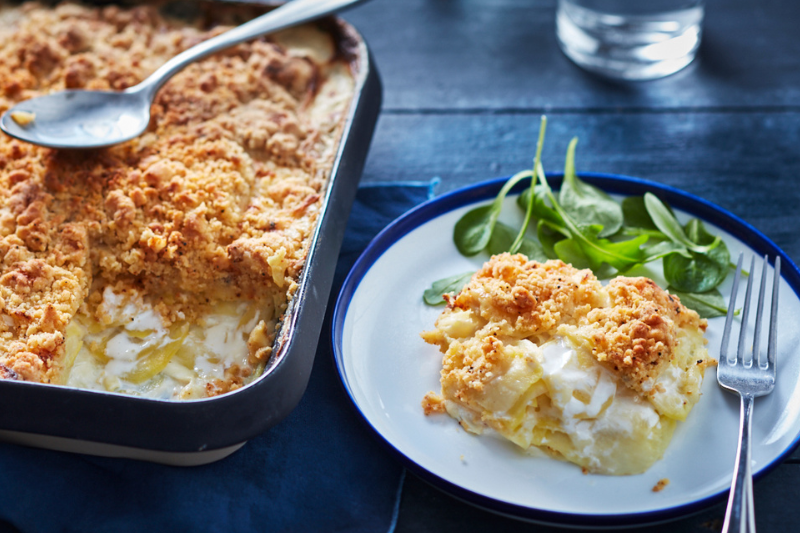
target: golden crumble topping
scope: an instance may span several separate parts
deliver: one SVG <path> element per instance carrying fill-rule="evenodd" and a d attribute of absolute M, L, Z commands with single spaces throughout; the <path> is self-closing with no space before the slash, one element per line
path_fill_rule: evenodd
<path fill-rule="evenodd" d="M 681 304 L 679 298 L 666 292 L 648 278 L 617 277 L 604 288 L 589 269 L 579 270 L 556 259 L 541 263 L 530 261 L 522 254 L 512 255 L 506 253 L 491 257 L 456 297 L 446 295 L 447 308 L 444 314 L 449 316 L 458 311 L 470 311 L 482 319 L 481 341 L 467 370 L 473 379 L 480 380 L 486 369 L 496 364 L 499 336 L 507 335 L 517 338 L 536 337 L 541 343 L 558 334 L 590 339 L 593 357 L 620 376 L 629 387 L 641 392 L 650 389 L 642 383 L 653 382 L 666 364 L 672 361 L 679 328 L 706 330 L 707 321 Z M 440 329 L 422 332 L 423 339 L 446 350 L 450 343 Z M 459 373 L 466 370 L 459 365 L 455 365 Z"/>
<path fill-rule="evenodd" d="M 328 81 L 336 76 L 335 90 L 352 89 L 348 67 L 330 55 L 322 60 L 293 52 L 276 37 L 240 45 L 190 66 L 170 80 L 157 94 L 148 131 L 131 142 L 105 150 L 72 152 L 47 149 L 0 136 L 0 343 L 0 377 L 56 383 L 62 370 L 66 327 L 79 311 L 103 323 L 97 312 L 106 287 L 132 288 L 144 294 L 166 324 L 198 317 L 221 301 L 273 301 L 275 318 L 284 310 L 305 259 L 350 94 L 331 97 Z M 52 9 L 30 4 L 0 12 L 0 113 L 22 100 L 66 88 L 122 90 L 137 83 L 177 53 L 227 29 L 221 26 L 208 30 L 163 17 L 155 7 L 93 8 L 67 3 Z M 269 328 L 261 321 L 250 338 L 261 348 L 271 340 Z"/>
<path fill-rule="evenodd" d="M 662 370 L 671 360 L 678 340 L 676 331 L 683 328 L 706 330 L 707 322 L 694 311 L 683 306 L 677 296 L 671 295 L 656 285 L 652 280 L 643 277 L 633 278 L 620 277 L 611 281 L 607 288 L 611 306 L 592 310 L 588 315 L 582 333 L 594 341 L 593 355 L 603 364 L 620 375 L 628 386 L 639 392 L 650 390 L 646 383 L 653 383 Z"/>
<path fill-rule="evenodd" d="M 457 310 L 472 310 L 484 320 L 493 322 L 505 333 L 513 331 L 522 336 L 546 334 L 561 323 L 573 323 L 602 302 L 602 287 L 590 270 L 577 270 L 559 261 L 540 263 L 529 261 L 522 255 L 501 254 L 486 263 L 473 276 L 469 284 L 456 296 L 445 295 L 448 309 Z M 423 335 L 436 335 L 435 331 Z M 435 338 L 425 338 L 436 343 Z"/>
<path fill-rule="evenodd" d="M 684 420 L 700 397 L 704 369 L 715 364 L 705 348 L 706 321 L 647 278 L 618 277 L 604 287 L 590 270 L 579 270 L 556 259 L 542 263 L 506 253 L 491 257 L 456 296 L 446 297 L 447 306 L 436 321 L 434 329 L 420 334 L 425 341 L 438 346 L 443 355 L 440 376 L 441 394 L 429 392 L 421 402 L 425 414 L 446 412 L 472 434 L 492 429 L 524 450 L 535 448 L 578 465 L 586 471 L 620 475 L 643 472 L 664 454 L 678 420 Z"/>

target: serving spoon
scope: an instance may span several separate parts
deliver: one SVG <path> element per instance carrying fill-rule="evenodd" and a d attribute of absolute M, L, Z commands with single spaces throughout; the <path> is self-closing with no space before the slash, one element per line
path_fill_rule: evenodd
<path fill-rule="evenodd" d="M 0 129 L 12 137 L 38 145 L 61 149 L 81 149 L 106 147 L 128 141 L 142 134 L 149 124 L 151 104 L 156 93 L 170 78 L 191 63 L 214 53 L 265 34 L 307 22 L 356 4 L 364 0 L 294 0 L 246 23 L 188 49 L 168 61 L 142 82 L 123 91 L 67 90 L 23 101 L 7 111 L 0 119 Z"/>

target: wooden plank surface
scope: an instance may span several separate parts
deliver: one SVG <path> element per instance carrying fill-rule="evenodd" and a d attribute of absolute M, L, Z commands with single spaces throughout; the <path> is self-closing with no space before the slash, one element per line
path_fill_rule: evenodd
<path fill-rule="evenodd" d="M 800 2 L 789 0 L 708 0 L 704 36 L 697 63 L 675 76 L 649 83 L 621 84 L 604 81 L 577 68 L 559 51 L 554 32 L 555 0 L 373 0 L 344 14 L 363 34 L 373 50 L 386 84 L 385 105 L 386 110 L 517 109 L 646 109 L 760 107 L 780 109 L 800 106 L 800 32 L 796 31 L 800 15 Z"/>

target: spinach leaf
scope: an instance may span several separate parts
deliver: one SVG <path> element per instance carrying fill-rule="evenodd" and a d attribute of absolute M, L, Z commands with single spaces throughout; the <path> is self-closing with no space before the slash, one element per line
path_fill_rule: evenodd
<path fill-rule="evenodd" d="M 556 243 L 565 238 L 565 235 L 559 231 L 553 228 L 552 224 L 546 220 L 540 219 L 537 225 L 537 236 L 540 243 L 547 258 L 552 259 L 558 258 L 558 257 L 554 249 Z"/>
<path fill-rule="evenodd" d="M 588 260 L 590 267 L 594 270 L 599 269 L 604 262 L 608 264 L 619 271 L 623 272 L 642 262 L 644 258 L 644 253 L 641 247 L 648 240 L 648 236 L 641 236 L 630 240 L 615 242 L 599 238 L 599 234 L 604 228 L 600 225 L 578 225 L 560 205 L 555 198 L 545 176 L 541 176 L 542 184 L 546 187 L 546 191 L 555 209 L 563 220 L 566 228 L 569 232 L 570 236 L 581 249 Z"/>
<path fill-rule="evenodd" d="M 688 259 L 681 254 L 672 254 L 664 257 L 663 262 L 664 275 L 668 282 L 678 290 L 686 292 L 705 292 L 718 286 L 725 278 L 728 272 L 727 264 L 725 269 L 719 269 L 718 264 L 706 256 L 692 252 L 692 258 Z"/>
<path fill-rule="evenodd" d="M 646 208 L 643 196 L 630 196 L 624 198 L 621 203 L 621 207 L 623 214 L 624 225 L 629 228 L 638 228 L 650 230 L 659 230 L 653 222 Z"/>
<path fill-rule="evenodd" d="M 533 163 L 533 172 L 529 189 L 535 191 L 537 174 L 543 175 L 544 171 L 541 162 L 541 155 L 546 127 L 546 117 L 542 115 L 541 119 L 539 136 L 535 155 Z M 522 225 L 514 241 L 509 248 L 509 252 L 514 253 L 519 250 L 523 243 L 524 237 L 533 215 L 535 204 L 535 196 L 529 195 L 525 210 L 526 214 Z"/>
<path fill-rule="evenodd" d="M 716 246 L 703 254 L 691 251 L 688 258 L 679 254 L 674 254 L 664 257 L 663 264 L 665 277 L 670 284 L 678 290 L 691 293 L 704 293 L 716 287 L 727 277 L 730 266 L 730 256 L 727 246 L 721 240 L 719 236 L 715 236 L 708 232 L 700 220 L 691 219 L 683 229 L 687 237 L 699 245 L 708 245 L 717 241 Z"/>
<path fill-rule="evenodd" d="M 540 220 L 546 220 L 557 226 L 563 227 L 563 221 L 557 211 L 553 208 L 547 195 L 546 190 L 541 184 L 537 184 L 535 188 L 533 212 L 533 218 Z M 517 203 L 522 210 L 526 210 L 530 199 L 531 189 L 527 188 L 518 198 Z"/>
<path fill-rule="evenodd" d="M 517 198 L 517 205 L 522 211 L 526 211 L 530 198 L 530 192 L 531 190 L 530 187 L 524 190 Z"/>
<path fill-rule="evenodd" d="M 722 242 L 720 237 L 718 236 L 709 243 L 705 245 L 699 245 L 688 238 L 680 224 L 672 212 L 663 202 L 650 192 L 644 194 L 644 201 L 647 211 L 656 227 L 674 242 L 682 245 L 688 250 L 700 254 L 705 254 L 717 246 Z M 682 254 L 688 258 L 688 254 Z"/>
<path fill-rule="evenodd" d="M 573 238 L 567 238 L 556 242 L 554 246 L 554 251 L 558 259 L 573 266 L 578 269 L 591 268 L 591 263 L 578 243 Z"/>
<path fill-rule="evenodd" d="M 535 189 L 535 201 L 534 216 L 540 220 L 546 220 L 551 223 L 552 228 L 556 226 L 563 228 L 565 226 L 562 218 L 554 207 L 547 193 L 548 188 L 541 184 L 538 184 Z"/>
<path fill-rule="evenodd" d="M 522 241 L 518 252 L 526 256 L 529 260 L 533 260 L 541 263 L 547 261 L 548 257 L 545 253 L 542 245 L 537 241 L 525 238 Z"/>
<path fill-rule="evenodd" d="M 644 262 L 650 262 L 677 252 L 678 253 L 682 252 L 686 249 L 683 246 L 668 240 L 662 241 L 650 246 L 644 247 L 644 251 L 645 257 Z"/>
<path fill-rule="evenodd" d="M 486 250 L 490 255 L 494 255 L 509 251 L 509 249 L 515 238 L 516 232 L 513 228 L 501 222 L 497 222 L 489 242 L 487 245 Z"/>
<path fill-rule="evenodd" d="M 712 318 L 727 315 L 727 306 L 721 293 L 716 289 L 700 293 L 682 292 L 669 285 L 667 289 L 670 293 L 679 297 L 683 305 L 698 312 L 701 318 Z"/>
<path fill-rule="evenodd" d="M 599 270 L 603 263 L 607 263 L 619 272 L 624 272 L 645 261 L 645 256 L 642 246 L 648 241 L 648 237 L 644 235 L 628 240 L 615 242 L 599 238 L 600 225 L 581 227 L 579 233 L 574 236 L 589 260 L 592 270 Z"/>
<path fill-rule="evenodd" d="M 685 235 L 694 243 L 703 245 L 707 245 L 722 239 L 718 236 L 716 236 L 708 232 L 701 220 L 694 218 L 696 219 L 690 219 L 684 227 Z"/>
<path fill-rule="evenodd" d="M 489 254 L 494 255 L 508 251 L 512 253 L 521 253 L 528 257 L 528 259 L 543 262 L 548 260 L 540 243 L 531 239 L 525 238 L 521 240 L 517 250 L 513 251 L 511 246 L 516 236 L 516 231 L 509 226 L 501 222 L 497 222 L 493 233 L 489 243 L 486 249 Z"/>
<path fill-rule="evenodd" d="M 494 208 L 494 204 L 489 204 L 471 210 L 459 219 L 455 225 L 454 230 L 454 242 L 457 248 L 462 255 L 469 256 L 475 255 L 485 248 L 490 240 L 499 211 Z"/>
<path fill-rule="evenodd" d="M 576 223 L 584 225 L 598 225 L 602 227 L 598 235 L 603 238 L 615 234 L 623 225 L 623 214 L 621 206 L 603 191 L 579 179 L 576 174 L 574 160 L 578 138 L 573 138 L 568 146 L 563 181 L 558 198 L 560 206 Z"/>
<path fill-rule="evenodd" d="M 431 287 L 427 289 L 423 292 L 423 299 L 426 304 L 433 306 L 440 305 L 445 303 L 444 294 L 458 294 L 469 281 L 475 272 L 468 272 L 438 280 L 432 283 Z"/>
<path fill-rule="evenodd" d="M 658 230 L 653 230 L 644 228 L 630 227 L 625 226 L 614 236 L 635 236 L 646 235 L 653 241 L 662 241 L 669 240 L 668 237 Z M 681 244 L 678 248 L 676 244 L 676 251 L 686 249 Z"/>
<path fill-rule="evenodd" d="M 644 196 L 628 196 L 623 199 L 621 203 L 623 214 L 625 228 L 629 230 L 636 228 L 643 230 L 653 230 L 659 233 L 660 232 L 650 216 L 646 208 Z M 674 213 L 669 205 L 662 202 L 664 206 L 674 218 Z M 668 237 L 662 234 L 662 238 L 666 239 Z"/>
<path fill-rule="evenodd" d="M 518 172 L 505 183 L 492 203 L 475 208 L 463 215 L 455 225 L 453 237 L 455 245 L 461 254 L 467 256 L 473 256 L 485 249 L 488 244 L 502 208 L 503 202 L 509 191 L 521 180 L 533 175 L 531 170 Z"/>

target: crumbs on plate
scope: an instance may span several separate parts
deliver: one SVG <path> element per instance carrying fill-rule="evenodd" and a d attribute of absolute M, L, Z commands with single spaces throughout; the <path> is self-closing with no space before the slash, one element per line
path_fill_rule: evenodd
<path fill-rule="evenodd" d="M 656 484 L 652 489 L 653 492 L 660 492 L 669 484 L 669 480 L 668 478 L 664 478 L 660 480 L 656 483 Z"/>

